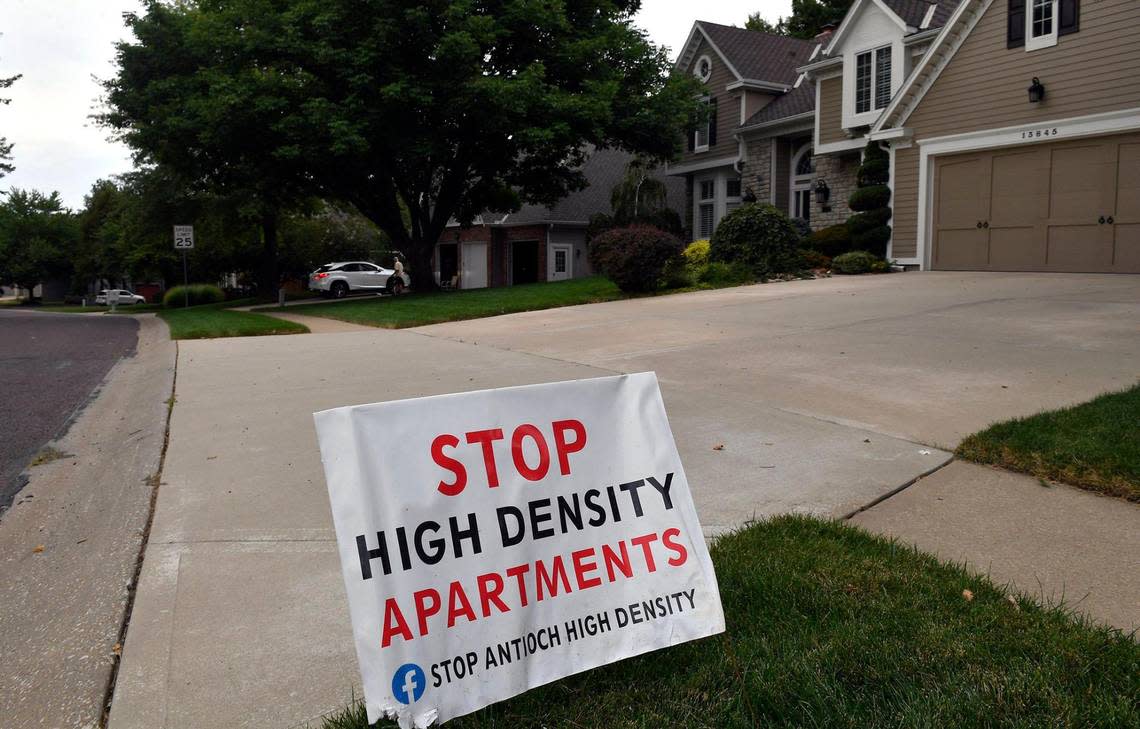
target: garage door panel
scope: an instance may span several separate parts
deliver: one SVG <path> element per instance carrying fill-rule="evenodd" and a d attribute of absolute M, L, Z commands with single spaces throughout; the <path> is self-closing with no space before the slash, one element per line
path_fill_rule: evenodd
<path fill-rule="evenodd" d="M 988 236 L 984 230 L 975 229 L 941 230 L 937 254 L 937 265 L 941 268 L 957 270 L 985 269 L 988 265 Z"/>
<path fill-rule="evenodd" d="M 1140 143 L 1128 143 L 1119 145 L 1119 151 L 1117 173 L 1117 186 L 1115 207 L 1117 220 L 1123 221 L 1127 223 L 1140 222 Z"/>
<path fill-rule="evenodd" d="M 1102 226 L 1067 226 L 1057 225 L 1049 227 L 1047 237 L 1047 265 L 1050 270 L 1089 271 L 1111 270 L 1113 261 L 1113 242 L 1110 234 L 1112 229 Z"/>
<path fill-rule="evenodd" d="M 1131 224 L 1116 224 L 1114 232 L 1115 236 L 1114 247 L 1114 270 L 1121 272 L 1140 273 L 1140 222 Z"/>
<path fill-rule="evenodd" d="M 1101 143 L 1056 148 L 1052 150 L 1049 205 L 1049 217 L 1059 222 L 1068 221 L 1095 221 L 1100 215 L 1104 215 L 1113 203 L 1111 189 L 1116 173 L 1116 159 L 1107 154 L 1108 144 Z"/>
<path fill-rule="evenodd" d="M 987 157 L 975 157 L 949 162 L 940 166 L 938 178 L 939 194 L 938 223 L 940 227 L 961 229 L 974 227 L 976 223 L 985 219 L 988 211 L 988 189 L 981 183 L 985 177 Z"/>
<path fill-rule="evenodd" d="M 1023 269 L 1032 269 L 1042 267 L 1046 258 L 1046 249 L 1044 237 L 1039 227 L 1030 227 L 990 229 L 989 266 L 996 270 Z"/>
<path fill-rule="evenodd" d="M 992 160 L 992 199 L 989 217 L 992 226 L 1017 226 L 1034 225 L 1047 215 L 1050 189 L 1050 158 L 1045 150 L 1034 150 L 1000 153 L 995 153 Z"/>

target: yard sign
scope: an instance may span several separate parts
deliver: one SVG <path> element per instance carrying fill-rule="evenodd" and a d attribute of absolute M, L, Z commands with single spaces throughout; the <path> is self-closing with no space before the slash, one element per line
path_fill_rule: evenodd
<path fill-rule="evenodd" d="M 722 632 L 724 624 L 717 583 L 653 372 L 339 408 L 315 414 L 370 723 L 383 716 L 396 717 L 405 728 L 445 721 L 557 679 L 627 657 Z"/>

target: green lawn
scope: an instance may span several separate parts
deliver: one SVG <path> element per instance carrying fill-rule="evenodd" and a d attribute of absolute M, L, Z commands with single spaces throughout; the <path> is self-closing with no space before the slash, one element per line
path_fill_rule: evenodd
<path fill-rule="evenodd" d="M 245 303 L 241 301 L 195 306 L 184 309 L 169 309 L 161 311 L 158 316 L 167 322 L 172 339 L 193 339 L 307 333 L 309 329 L 303 325 L 264 315 L 227 308 Z"/>
<path fill-rule="evenodd" d="M 447 725 L 459 727 L 921 727 L 1140 726 L 1140 647 L 1131 636 L 1072 618 L 1058 608 L 1045 608 L 1022 596 L 1011 602 L 1007 593 L 988 581 L 927 555 L 840 523 L 792 516 L 766 521 L 715 541 L 712 550 L 727 620 L 726 634 L 635 658 L 542 687 Z M 354 707 L 325 721 L 324 729 L 363 729 L 366 725 L 362 709 Z"/>
<path fill-rule="evenodd" d="M 999 423 L 966 438 L 957 448 L 956 455 L 965 459 L 998 466 L 1140 502 L 1140 384 L 1128 390 L 1104 395 L 1081 405 Z"/>
<path fill-rule="evenodd" d="M 289 311 L 299 314 L 324 317 L 365 325 L 388 328 L 401 328 L 572 305 L 614 300 L 624 296 L 612 282 L 600 276 L 565 281 L 451 292 L 437 292 L 389 297 L 371 296 L 347 301 L 290 307 Z"/>

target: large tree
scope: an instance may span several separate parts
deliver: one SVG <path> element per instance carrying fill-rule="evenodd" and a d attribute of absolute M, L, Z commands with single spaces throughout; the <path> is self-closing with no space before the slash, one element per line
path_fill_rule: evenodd
<path fill-rule="evenodd" d="M 14 188 L 9 191 L 0 207 L 0 281 L 11 282 L 31 293 L 35 286 L 55 276 L 67 275 L 71 266 L 71 256 L 77 235 L 75 217 L 63 207 L 58 192 L 46 195 L 37 191 L 26 191 Z"/>
<path fill-rule="evenodd" d="M 5 137 L 0 136 L 0 178 L 13 171 L 14 167 L 11 163 L 11 157 L 12 143 L 9 143 Z M 9 77 L 0 77 L 0 91 L 11 87 L 13 83 L 19 79 L 22 75 L 16 75 Z M 10 103 L 11 99 L 0 96 L 0 105 L 6 106 Z"/>
<path fill-rule="evenodd" d="M 157 161 L 217 192 L 246 195 L 262 219 L 266 260 L 276 261 L 276 225 L 282 211 L 313 191 L 351 203 L 389 235 L 395 248 L 407 256 L 415 287 L 433 288 L 432 249 L 450 219 L 467 222 L 485 210 L 514 210 L 523 202 L 551 203 L 585 183 L 578 169 L 585 145 L 617 146 L 657 158 L 671 157 L 698 112 L 693 78 L 669 75 L 669 58 L 631 24 L 639 0 L 567 0 L 555 3 L 492 0 L 186 0 L 170 4 L 149 0 L 144 14 L 127 16 L 137 41 L 119 45 L 119 72 L 107 85 L 110 108 L 103 121 L 120 130 L 142 158 Z"/>
<path fill-rule="evenodd" d="M 185 181 L 189 192 L 239 202 L 242 215 L 260 227 L 261 246 L 259 284 L 265 293 L 274 291 L 278 284 L 277 242 L 280 217 L 318 188 L 303 160 L 309 140 L 297 132 L 305 127 L 297 118 L 305 102 L 303 76 L 288 52 L 291 39 L 284 24 L 291 3 L 286 0 L 190 0 L 169 3 L 147 0 L 143 13 L 124 16 L 136 39 L 117 44 L 117 75 L 105 83 L 108 107 L 100 121 L 118 131 L 135 152 L 138 163 L 155 163 Z M 164 227 L 196 221 L 184 218 L 164 220 Z"/>

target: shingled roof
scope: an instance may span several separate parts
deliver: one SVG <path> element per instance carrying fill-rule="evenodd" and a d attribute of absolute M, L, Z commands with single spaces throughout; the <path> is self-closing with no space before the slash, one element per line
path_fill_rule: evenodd
<path fill-rule="evenodd" d="M 698 25 L 742 79 L 757 80 L 791 86 L 797 79 L 796 68 L 808 61 L 816 42 L 755 31 L 703 21 L 695 21 Z"/>
<path fill-rule="evenodd" d="M 586 224 L 595 213 L 611 213 L 611 192 L 624 176 L 626 167 L 632 158 L 630 153 L 616 149 L 594 149 L 589 155 L 582 168 L 588 184 L 583 190 L 569 194 L 553 206 L 525 205 L 517 212 L 505 215 L 497 214 L 484 215 L 484 222 L 491 225 L 508 225 L 558 223 Z M 679 212 L 685 209 L 685 182 L 683 178 L 665 175 L 662 167 L 653 176 L 663 181 L 667 185 L 667 206 Z"/>
<path fill-rule="evenodd" d="M 941 0 L 937 2 L 922 0 L 884 0 L 882 1 L 908 25 L 920 29 L 923 21 L 933 5 L 935 9 L 931 21 L 926 29 L 942 27 L 962 0 Z"/>
<path fill-rule="evenodd" d="M 807 83 L 802 84 L 785 93 L 765 106 L 753 115 L 741 126 L 745 128 L 775 121 L 811 112 L 815 110 L 815 89 L 813 84 Z"/>

